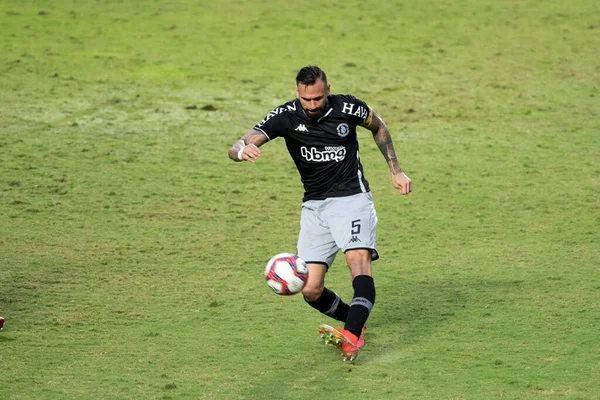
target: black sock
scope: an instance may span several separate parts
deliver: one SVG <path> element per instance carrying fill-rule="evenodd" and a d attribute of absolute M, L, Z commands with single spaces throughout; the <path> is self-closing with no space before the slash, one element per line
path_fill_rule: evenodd
<path fill-rule="evenodd" d="M 326 288 L 325 287 L 322 294 L 317 300 L 312 302 L 306 301 L 309 305 L 324 314 L 341 322 L 345 322 L 348 316 L 349 305 L 342 301 L 340 297 L 334 292 Z"/>
<path fill-rule="evenodd" d="M 375 299 L 375 289 L 373 277 L 366 275 L 359 275 L 353 280 L 354 296 L 348 312 L 348 317 L 345 323 L 344 329 L 348 330 L 358 337 L 361 335 L 362 329 L 366 322 L 372 309 Z"/>

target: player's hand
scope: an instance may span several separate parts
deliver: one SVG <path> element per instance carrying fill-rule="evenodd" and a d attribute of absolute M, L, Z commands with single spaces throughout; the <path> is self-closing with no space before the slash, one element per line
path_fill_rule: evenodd
<path fill-rule="evenodd" d="M 242 159 L 249 162 L 254 163 L 256 159 L 260 157 L 261 156 L 261 152 L 259 148 L 255 145 L 251 143 L 250 143 L 243 148 L 242 155 Z"/>
<path fill-rule="evenodd" d="M 408 194 L 412 192 L 412 182 L 410 178 L 402 172 L 400 172 L 392 175 L 392 182 L 395 188 L 403 195 Z"/>

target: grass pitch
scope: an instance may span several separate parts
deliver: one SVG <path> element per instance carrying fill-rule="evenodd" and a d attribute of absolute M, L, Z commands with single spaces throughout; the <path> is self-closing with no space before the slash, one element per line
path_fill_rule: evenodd
<path fill-rule="evenodd" d="M 198 1 L 57 1 L 0 2 L 0 315 L 7 319 L 0 337 L 0 384 L 3 398 L 311 399 L 317 397 L 376 399 L 596 399 L 600 390 L 599 306 L 600 150 L 600 8 L 596 1 L 507 1 L 338 2 L 318 5 L 277 1 Z M 414 193 L 404 198 L 393 191 L 385 163 L 366 130 L 361 133 L 361 154 L 380 220 L 378 235 L 381 260 L 374 264 L 378 296 L 366 335 L 367 344 L 354 365 L 344 364 L 334 352 L 319 343 L 316 328 L 325 320 L 296 297 L 280 298 L 271 293 L 261 277 L 265 263 L 275 252 L 294 251 L 303 188 L 281 140 L 267 144 L 257 165 L 231 163 L 226 149 L 274 107 L 294 97 L 294 77 L 300 66 L 316 63 L 328 73 L 334 92 L 358 95 L 380 113 L 390 127 L 403 168 L 413 180 Z M 348 271 L 339 257 L 328 276 L 328 285 L 347 299 L 351 296 Z"/>

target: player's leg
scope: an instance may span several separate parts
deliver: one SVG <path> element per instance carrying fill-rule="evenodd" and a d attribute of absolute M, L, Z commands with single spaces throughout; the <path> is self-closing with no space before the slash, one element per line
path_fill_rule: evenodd
<path fill-rule="evenodd" d="M 356 350 L 364 344 L 362 336 L 364 327 L 375 301 L 375 287 L 372 275 L 371 262 L 379 257 L 376 248 L 376 233 L 377 219 L 371 193 L 362 193 L 357 195 L 340 198 L 336 200 L 327 218 L 332 227 L 332 234 L 345 255 L 346 261 L 351 273 L 354 293 L 344 328 L 340 330 L 349 341 L 356 344 Z M 351 355 L 355 358 L 357 350 Z M 342 349 L 347 353 L 347 349 Z"/>
<path fill-rule="evenodd" d="M 349 309 L 349 305 L 341 300 L 341 298 L 333 291 L 324 286 L 324 281 L 327 270 L 327 266 L 323 264 L 308 263 L 309 277 L 302 291 L 305 301 L 312 307 L 326 315 L 341 322 L 345 322 L 347 318 Z"/>
<path fill-rule="evenodd" d="M 341 300 L 337 294 L 325 287 L 325 276 L 329 266 L 334 261 L 336 254 L 339 250 L 331 234 L 327 224 L 319 217 L 324 201 L 309 201 L 304 203 L 302 207 L 300 232 L 298 240 L 298 255 L 306 261 L 309 269 L 309 278 L 302 291 L 305 301 L 312 307 L 324 314 L 339 321 L 345 322 L 349 309 L 349 305 Z"/>
<path fill-rule="evenodd" d="M 348 316 L 345 322 L 344 329 L 350 332 L 359 338 L 361 334 L 375 302 L 375 297 L 376 293 L 371 268 L 371 250 L 358 249 L 356 250 L 347 250 L 345 254 L 346 260 L 351 273 L 354 292 L 353 298 L 349 309 Z"/>
<path fill-rule="evenodd" d="M 302 291 L 304 299 L 308 302 L 314 302 L 318 300 L 322 295 L 324 290 L 324 283 L 325 275 L 327 271 L 327 266 L 323 264 L 313 263 L 308 263 L 307 265 L 309 272 L 308 279 Z"/>
<path fill-rule="evenodd" d="M 348 313 L 344 328 L 338 327 L 337 329 L 327 325 L 322 325 L 319 330 L 321 336 L 327 344 L 335 344 L 340 350 L 344 360 L 353 361 L 357 357 L 359 349 L 364 346 L 364 338 L 363 333 L 365 325 L 375 300 L 375 289 L 373 280 L 371 274 L 371 251 L 364 249 L 347 250 L 345 256 L 353 278 L 354 295 Z"/>

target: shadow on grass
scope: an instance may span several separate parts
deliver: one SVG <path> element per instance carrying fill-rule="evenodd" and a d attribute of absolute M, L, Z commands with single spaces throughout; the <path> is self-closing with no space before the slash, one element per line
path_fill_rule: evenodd
<path fill-rule="evenodd" d="M 490 311 L 507 301 L 507 294 L 520 291 L 523 281 L 511 280 L 502 281 L 496 280 L 466 280 L 458 277 L 454 279 L 429 279 L 416 282 L 406 282 L 400 285 L 381 284 L 378 288 L 378 301 L 376 313 L 369 321 L 368 337 L 372 340 L 378 341 L 383 344 L 387 343 L 394 346 L 415 344 L 430 338 L 433 332 L 443 329 L 452 330 L 451 325 L 465 324 L 465 320 L 485 316 L 486 310 Z M 463 313 L 469 313 L 474 315 L 458 315 Z"/>
<path fill-rule="evenodd" d="M 11 337 L 7 336 L 3 333 L 0 333 L 0 342 L 5 342 L 14 341 L 15 339 Z"/>

